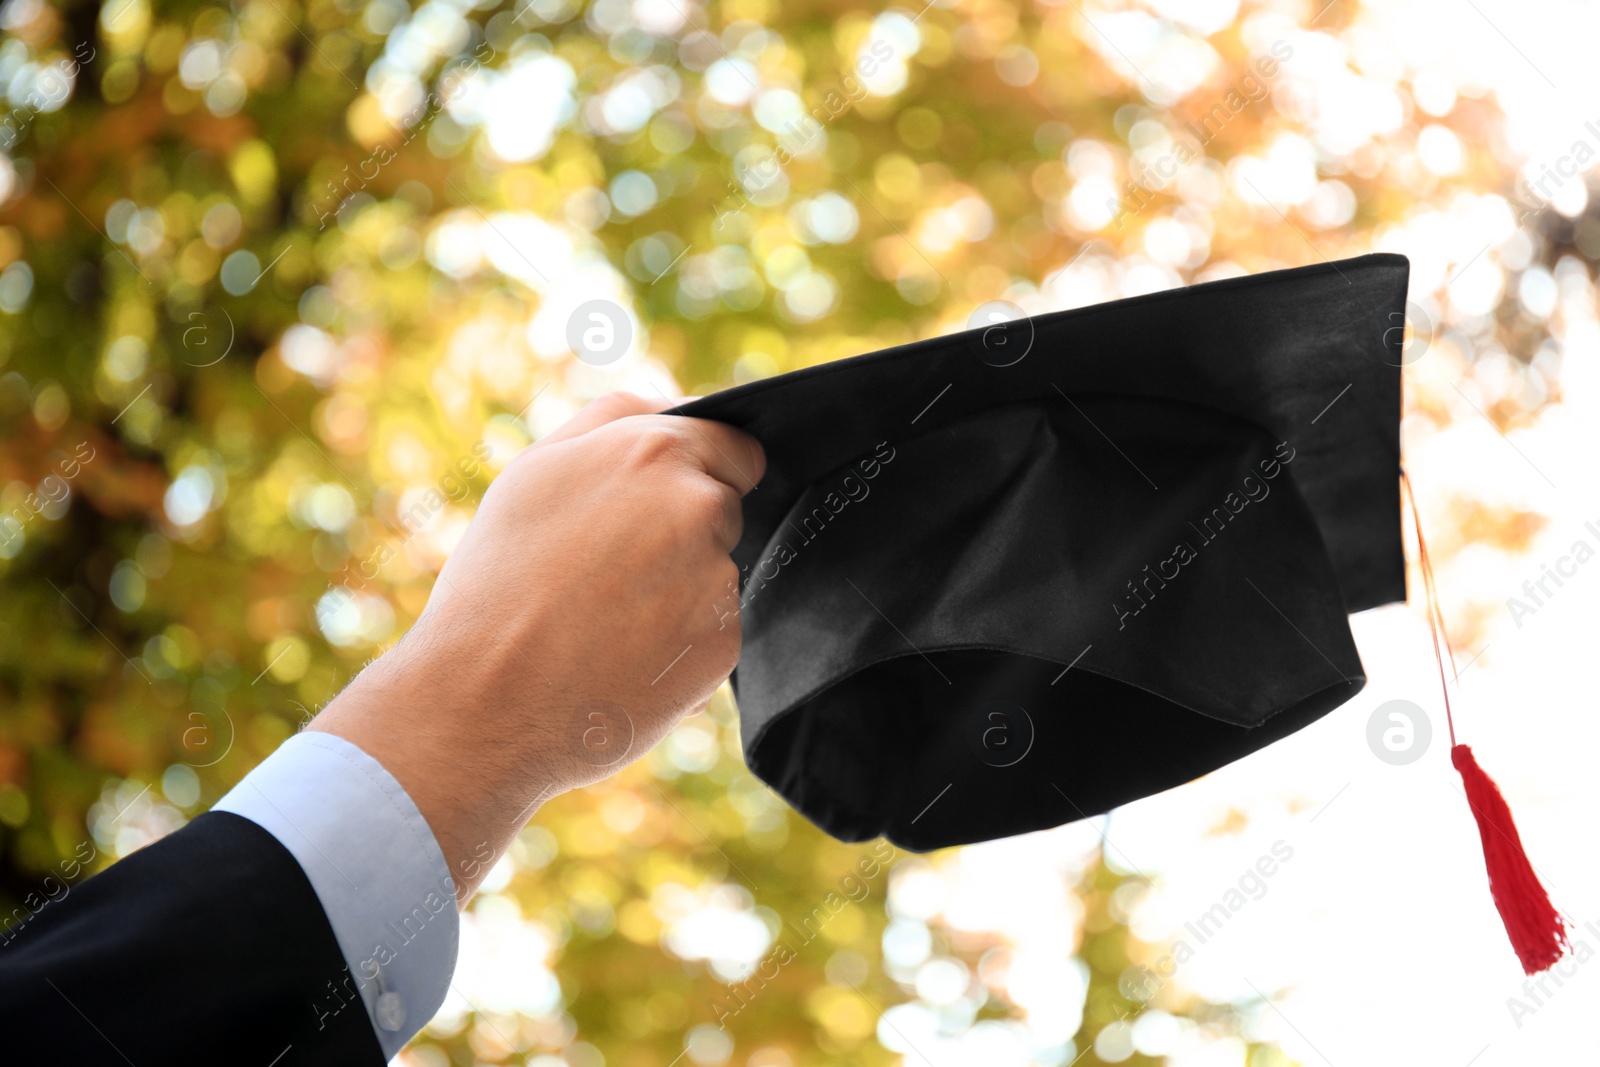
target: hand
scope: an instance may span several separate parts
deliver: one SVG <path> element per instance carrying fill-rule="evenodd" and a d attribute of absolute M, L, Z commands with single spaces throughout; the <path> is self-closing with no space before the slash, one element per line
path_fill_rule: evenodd
<path fill-rule="evenodd" d="M 738 661 L 738 570 L 729 555 L 742 530 L 741 500 L 766 469 L 761 447 L 746 434 L 720 423 L 659 414 L 669 406 L 621 393 L 604 396 L 512 460 L 488 490 L 466 533 L 443 568 L 420 618 L 399 644 L 368 667 L 307 727 L 342 735 L 379 761 L 405 788 L 431 826 L 455 878 L 461 905 L 543 800 L 607 776 L 646 752 L 686 714 L 704 705 Z"/>

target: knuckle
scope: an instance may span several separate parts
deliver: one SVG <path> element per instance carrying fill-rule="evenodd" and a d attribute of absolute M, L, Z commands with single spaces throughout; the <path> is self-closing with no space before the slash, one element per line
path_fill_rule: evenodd
<path fill-rule="evenodd" d="M 729 619 L 727 624 L 715 633 L 712 640 L 713 654 L 716 658 L 717 667 L 716 674 L 725 678 L 736 667 L 742 647 L 742 626 L 736 614 Z"/>
<path fill-rule="evenodd" d="M 712 608 L 708 622 L 710 631 L 707 641 L 720 642 L 728 640 L 730 630 L 737 650 L 739 633 L 741 629 L 741 613 L 742 605 L 738 581 L 738 570 L 731 557 L 723 556 L 719 562 L 714 564 L 711 575 L 702 588 L 705 595 L 709 595 Z"/>
<path fill-rule="evenodd" d="M 737 566 L 731 558 L 724 556 L 715 571 L 715 584 L 711 587 L 715 600 L 715 615 L 717 622 L 717 640 L 726 640 L 731 635 L 736 654 L 741 630 L 742 602 L 739 583 L 739 574 Z"/>
<path fill-rule="evenodd" d="M 716 575 L 717 583 L 716 588 L 718 592 L 734 601 L 736 607 L 741 593 L 739 581 L 740 575 L 739 568 L 731 556 L 723 555 L 718 562 Z"/>
<path fill-rule="evenodd" d="M 767 465 L 765 451 L 762 445 L 753 437 L 749 437 L 749 453 L 754 469 L 752 473 L 753 481 L 759 483 L 764 477 Z"/>
<path fill-rule="evenodd" d="M 738 627 L 729 627 L 725 636 L 720 640 L 718 648 L 720 655 L 715 674 L 719 679 L 725 679 L 736 669 L 741 649 L 741 635 Z"/>
<path fill-rule="evenodd" d="M 628 431 L 630 438 L 628 449 L 630 459 L 636 466 L 647 467 L 667 461 L 675 460 L 682 455 L 686 445 L 682 432 L 666 423 L 658 421 L 651 421 L 636 427 L 630 427 Z"/>
<path fill-rule="evenodd" d="M 707 479 L 696 479 L 690 490 L 685 494 L 688 505 L 687 510 L 696 524 L 713 527 L 719 527 L 726 521 L 728 513 L 726 496 L 720 488 L 713 484 L 706 484 Z"/>
<path fill-rule="evenodd" d="M 608 413 L 614 411 L 627 413 L 642 410 L 645 406 L 644 401 L 636 394 L 623 390 L 616 390 L 601 395 L 593 401 L 593 405 L 603 408 Z"/>

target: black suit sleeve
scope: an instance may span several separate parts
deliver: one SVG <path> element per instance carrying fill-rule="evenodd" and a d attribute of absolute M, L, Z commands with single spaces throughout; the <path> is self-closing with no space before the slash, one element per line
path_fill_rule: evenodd
<path fill-rule="evenodd" d="M 381 1067 L 385 1059 L 326 916 L 298 862 L 273 836 L 248 819 L 213 811 L 76 886 L 7 934 L 0 951 L 0 1040 L 5 1062 L 134 1065 L 225 1063 L 271 1067 Z"/>

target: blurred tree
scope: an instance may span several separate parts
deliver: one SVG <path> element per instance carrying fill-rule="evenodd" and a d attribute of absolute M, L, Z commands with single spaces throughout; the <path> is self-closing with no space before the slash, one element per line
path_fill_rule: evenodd
<path fill-rule="evenodd" d="M 1494 284 L 1446 282 L 1474 249 L 1428 264 L 1415 341 L 1468 377 L 1495 426 L 1518 425 L 1555 395 L 1556 337 L 1582 323 L 1600 222 L 1569 195 L 1509 225 L 1514 178 L 1493 104 L 1406 68 L 1404 85 L 1368 80 L 1337 45 L 1367 14 L 1292 5 L 1173 14 L 1159 3 L 1106 9 L 982 0 L 871 11 L 841 3 L 532 0 L 515 7 L 458 0 L 240 0 L 235 4 L 5 0 L 0 180 L 0 904 L 11 915 L 203 811 L 412 621 L 482 489 L 517 449 L 606 388 L 702 391 L 962 327 L 981 302 L 1003 298 L 1037 311 L 1395 245 L 1404 226 L 1488 227 L 1482 264 Z M 689 1033 L 696 1064 L 736 1055 L 752 1067 L 890 1061 L 897 1038 L 878 1013 L 922 996 L 915 972 L 884 969 L 884 874 L 783 965 L 757 998 L 729 1015 L 749 971 L 871 854 L 817 834 L 741 768 L 732 706 L 720 699 L 634 770 L 546 808 L 468 918 L 470 988 L 408 1052 L 411 1064 L 490 1062 L 561 1048 L 570 1065 L 673 1063 Z M 1066 1041 L 1020 1053 L 1042 1063 L 1157 1062 L 1129 1045 L 1144 1009 L 1118 986 L 1137 947 L 1110 903 L 1127 883 L 1092 863 L 1071 886 L 1084 907 L 1082 1024 Z M 938 951 L 976 977 L 950 1027 L 1020 1018 L 984 955 L 1003 946 L 942 935 Z M 1457 502 L 1435 553 L 1444 560 L 1468 538 L 1517 547 L 1540 528 L 1536 513 Z M 608 300 L 633 330 L 624 358 L 604 366 L 573 357 L 567 333 L 576 308 Z M 1253 1067 L 1287 1061 L 1239 1037 L 1244 1008 L 1202 1004 L 1171 989 L 1159 1010 L 1224 1039 Z M 1423 374 L 1407 397 L 1413 427 L 1448 424 L 1452 395 Z M 1464 604 L 1459 642 L 1470 644 L 1488 606 Z M 1371 107 L 1334 110 L 1317 94 L 1362 94 Z"/>

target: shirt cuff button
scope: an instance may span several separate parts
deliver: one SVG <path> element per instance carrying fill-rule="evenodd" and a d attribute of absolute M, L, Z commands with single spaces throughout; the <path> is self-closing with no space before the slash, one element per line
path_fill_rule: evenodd
<path fill-rule="evenodd" d="M 375 1007 L 375 1014 L 379 1026 L 388 1031 L 399 1031 L 404 1024 L 406 1014 L 403 1000 L 399 994 L 394 992 L 385 992 L 378 996 Z"/>

